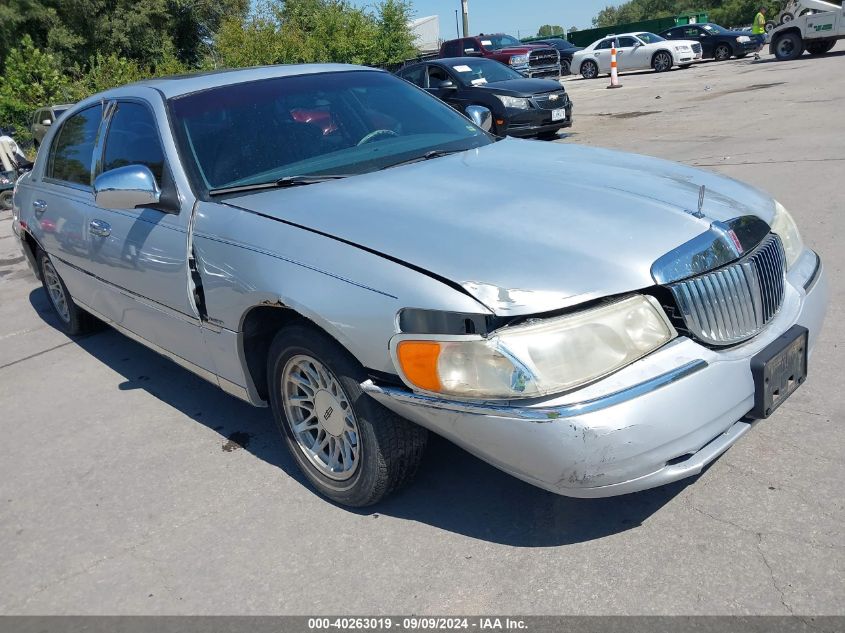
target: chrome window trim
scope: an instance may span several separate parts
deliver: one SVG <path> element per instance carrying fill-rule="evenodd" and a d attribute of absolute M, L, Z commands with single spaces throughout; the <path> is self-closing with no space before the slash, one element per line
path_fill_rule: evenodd
<path fill-rule="evenodd" d="M 450 411 L 458 413 L 506 418 L 539 423 L 559 420 L 592 413 L 630 401 L 678 381 L 706 368 L 709 364 L 701 358 L 686 363 L 672 370 L 618 391 L 581 402 L 550 407 L 511 406 L 505 403 L 487 402 L 469 402 L 436 397 L 397 387 L 376 385 L 370 378 L 361 383 L 362 390 L 382 403 L 396 402 L 403 404 Z"/>

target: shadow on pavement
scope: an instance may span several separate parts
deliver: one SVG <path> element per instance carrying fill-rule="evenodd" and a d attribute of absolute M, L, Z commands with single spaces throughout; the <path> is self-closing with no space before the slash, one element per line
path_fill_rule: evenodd
<path fill-rule="evenodd" d="M 640 493 L 607 499 L 585 500 L 562 497 L 522 482 L 492 467 L 432 433 L 427 453 L 415 482 L 410 487 L 376 506 L 359 510 L 341 509 L 363 515 L 382 514 L 427 524 L 434 527 L 481 540 L 521 547 L 549 547 L 588 541 L 636 528 L 680 492 L 691 480 Z M 310 487 L 289 455 L 268 409 L 256 408 L 231 396 L 172 362 L 110 328 L 105 327 L 97 333 L 76 338 L 75 344 L 125 378 L 119 386 L 120 390 L 142 389 L 197 422 L 219 432 L 222 460 L 228 452 L 241 449 L 282 470 L 305 487 Z M 53 327 L 59 327 L 42 287 L 30 292 L 30 303 L 42 319 Z"/>

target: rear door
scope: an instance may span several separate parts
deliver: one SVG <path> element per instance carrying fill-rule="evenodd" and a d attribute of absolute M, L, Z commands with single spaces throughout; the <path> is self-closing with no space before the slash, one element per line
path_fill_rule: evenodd
<path fill-rule="evenodd" d="M 92 204 L 89 220 L 90 265 L 93 273 L 102 283 L 98 284 L 93 307 L 105 316 L 148 341 L 206 369 L 211 369 L 202 340 L 201 325 L 191 292 L 188 245 L 191 207 L 189 203 L 179 209 L 166 209 L 164 204 L 149 208 L 105 209 Z M 105 128 L 100 161 L 95 174 L 130 165 L 144 165 L 151 170 L 165 197 L 178 200 L 170 164 L 165 154 L 162 138 L 167 132 L 157 119 L 149 103 L 142 99 L 113 101 Z"/>
<path fill-rule="evenodd" d="M 80 111 L 65 120 L 53 138 L 45 158 L 40 156 L 41 161 L 34 174 L 34 186 L 28 189 L 26 196 L 22 196 L 23 216 L 29 218 L 30 229 L 50 256 L 72 295 L 88 305 L 92 298 L 93 288 L 86 273 L 90 271 L 89 238 L 87 227 L 88 214 L 93 204 L 92 173 L 94 152 L 102 121 L 102 105 L 98 103 Z"/>

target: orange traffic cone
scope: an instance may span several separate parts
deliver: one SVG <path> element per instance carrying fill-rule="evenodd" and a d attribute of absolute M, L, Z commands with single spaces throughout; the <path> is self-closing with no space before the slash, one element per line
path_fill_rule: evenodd
<path fill-rule="evenodd" d="M 607 87 L 608 89 L 619 88 L 623 86 L 619 81 L 618 77 L 617 58 L 616 43 L 615 39 L 611 49 L 611 83 Z"/>

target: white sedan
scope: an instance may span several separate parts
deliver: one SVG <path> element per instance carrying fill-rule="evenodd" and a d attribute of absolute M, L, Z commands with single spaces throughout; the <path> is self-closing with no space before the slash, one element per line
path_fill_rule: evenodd
<path fill-rule="evenodd" d="M 651 68 L 658 72 L 668 71 L 674 66 L 685 68 L 702 58 L 701 43 L 684 40 L 667 40 L 655 34 L 647 32 L 637 32 L 610 36 L 597 41 L 581 51 L 574 54 L 571 65 L 572 74 L 580 74 L 586 79 L 592 79 L 603 73 L 609 73 L 611 66 L 611 50 L 615 40 L 617 48 L 617 65 L 619 72 L 647 69 Z"/>

